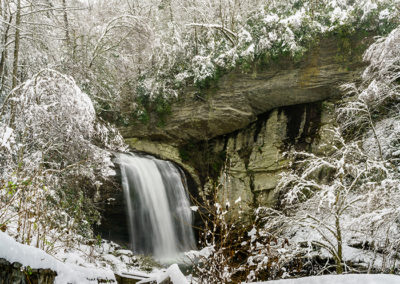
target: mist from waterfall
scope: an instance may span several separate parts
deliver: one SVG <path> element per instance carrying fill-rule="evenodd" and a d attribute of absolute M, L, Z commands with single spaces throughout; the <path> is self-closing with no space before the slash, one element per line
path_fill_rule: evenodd
<path fill-rule="evenodd" d="M 195 249 L 195 240 L 192 227 L 192 214 L 184 176 L 178 168 L 171 162 L 157 159 L 153 157 L 133 154 L 127 154 L 121 153 L 116 156 L 121 170 L 122 184 L 126 202 L 131 249 L 136 253 L 143 254 L 150 254 L 160 261 L 167 261 L 170 259 L 176 259 L 184 251 Z"/>

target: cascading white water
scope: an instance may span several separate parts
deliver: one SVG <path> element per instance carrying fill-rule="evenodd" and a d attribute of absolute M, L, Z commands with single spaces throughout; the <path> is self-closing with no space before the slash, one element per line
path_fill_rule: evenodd
<path fill-rule="evenodd" d="M 126 201 L 129 224 L 130 241 L 132 248 L 136 253 L 151 254 L 160 261 L 167 261 L 178 257 L 181 252 L 196 248 L 192 226 L 192 214 L 188 194 L 185 187 L 186 183 L 177 167 L 172 162 L 160 160 L 149 156 L 141 156 L 133 154 L 126 154 L 120 153 L 117 157 L 121 170 L 122 184 L 124 191 Z"/>

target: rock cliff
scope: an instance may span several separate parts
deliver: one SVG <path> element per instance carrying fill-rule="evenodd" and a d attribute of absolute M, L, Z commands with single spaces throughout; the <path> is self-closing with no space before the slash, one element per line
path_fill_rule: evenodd
<path fill-rule="evenodd" d="M 276 199 L 274 189 L 281 173 L 289 164 L 284 155 L 285 151 L 291 147 L 299 147 L 313 151 L 324 151 L 323 145 L 329 138 L 329 129 L 333 124 L 334 103 L 340 96 L 340 84 L 357 79 L 364 65 L 361 60 L 362 50 L 371 39 L 356 35 L 347 42 L 345 51 L 339 36 L 323 37 L 299 63 L 285 57 L 270 63 L 265 67 L 255 67 L 245 73 L 237 69 L 224 76 L 208 90 L 188 89 L 184 98 L 172 105 L 172 113 L 167 119 L 163 127 L 139 123 L 120 129 L 132 149 L 153 154 L 161 158 L 174 161 L 185 169 L 193 177 L 199 188 L 205 191 L 214 183 L 221 180 L 221 170 L 224 169 L 229 178 L 229 192 L 219 194 L 221 198 L 233 201 L 240 196 L 250 208 L 257 205 L 272 205 Z"/>
<path fill-rule="evenodd" d="M 263 67 L 257 66 L 246 72 L 237 69 L 222 77 L 210 89 L 202 90 L 187 87 L 184 97 L 172 105 L 172 114 L 166 118 L 163 128 L 150 123 L 144 124 L 138 122 L 128 127 L 121 127 L 121 131 L 124 137 L 144 139 L 154 141 L 163 141 L 170 145 L 180 145 L 190 141 L 206 140 L 242 129 L 258 119 L 260 115 L 278 107 L 321 101 L 330 98 L 337 97 L 340 93 L 339 87 L 341 83 L 357 78 L 362 67 L 360 50 L 367 40 L 355 35 L 346 45 L 345 51 L 340 38 L 334 36 L 319 39 L 319 43 L 314 46 L 301 61 L 295 62 L 287 57 L 274 61 Z"/>

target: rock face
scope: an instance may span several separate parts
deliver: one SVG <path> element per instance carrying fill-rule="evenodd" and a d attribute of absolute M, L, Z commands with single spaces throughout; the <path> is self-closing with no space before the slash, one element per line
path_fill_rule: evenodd
<path fill-rule="evenodd" d="M 11 263 L 4 259 L 0 259 L 0 283 L 9 284 L 26 284 L 30 283 L 39 284 L 50 284 L 54 283 L 55 278 L 57 275 L 57 273 L 48 269 L 32 269 L 25 267 L 23 268 L 21 264 L 16 262 L 11 264 Z"/>
<path fill-rule="evenodd" d="M 294 147 L 318 153 L 329 151 L 324 145 L 330 140 L 330 129 L 333 125 L 334 102 L 340 97 L 340 84 L 357 79 L 364 65 L 360 59 L 364 48 L 370 42 L 370 38 L 362 38 L 356 35 L 344 43 L 338 35 L 321 39 L 299 63 L 283 58 L 263 68 L 254 67 L 251 72 L 244 73 L 236 70 L 224 76 L 212 87 L 206 90 L 187 89 L 186 96 L 172 106 L 172 112 L 162 128 L 152 125 L 137 124 L 127 128 L 120 129 L 131 148 L 152 154 L 164 159 L 175 161 L 191 175 L 204 195 L 217 184 L 228 190 L 219 189 L 218 199 L 233 202 L 240 197 L 249 210 L 259 205 L 272 206 L 276 200 L 275 188 L 279 179 L 279 174 L 286 170 L 290 163 L 283 154 L 286 150 Z"/>
<path fill-rule="evenodd" d="M 267 68 L 253 68 L 251 72 L 244 73 L 236 70 L 224 76 L 212 87 L 204 91 L 192 89 L 187 89 L 184 99 L 172 105 L 172 114 L 166 120 L 165 127 L 158 127 L 154 125 L 144 125 L 138 122 L 134 125 L 120 129 L 124 137 L 145 139 L 155 141 L 161 141 L 174 145 L 184 144 L 190 141 L 206 140 L 242 129 L 257 120 L 258 116 L 278 107 L 321 101 L 330 98 L 337 97 L 340 93 L 339 87 L 341 83 L 354 79 L 360 73 L 362 51 L 354 52 L 363 42 L 355 36 L 348 44 L 350 51 L 342 51 L 340 40 L 333 36 L 329 38 L 322 38 L 319 42 L 305 57 L 302 61 L 295 63 L 291 60 L 283 58 L 276 62 L 269 64 Z"/>
<path fill-rule="evenodd" d="M 321 148 L 321 138 L 326 136 L 333 124 L 331 119 L 334 105 L 328 102 L 319 102 L 317 103 L 305 104 L 275 109 L 262 117 L 257 122 L 252 124 L 245 129 L 220 139 L 216 143 L 215 151 L 224 151 L 226 155 L 225 171 L 218 177 L 218 181 L 225 179 L 227 183 L 219 193 L 219 199 L 233 202 L 240 198 L 249 209 L 261 206 L 273 206 L 277 199 L 275 188 L 279 180 L 279 174 L 288 169 L 290 162 L 283 153 L 293 147 L 299 150 L 316 151 Z M 326 122 L 320 121 L 323 116 Z"/>
<path fill-rule="evenodd" d="M 168 160 L 172 161 L 182 168 L 193 178 L 195 183 L 199 186 L 200 182 L 196 169 L 192 166 L 185 162 L 181 155 L 179 148 L 175 146 L 165 143 L 156 141 L 152 141 L 147 139 L 129 138 L 126 138 L 125 141 L 131 148 L 137 151 L 142 152 L 148 153 L 156 156 L 161 159 Z M 188 181 L 189 183 L 192 181 Z"/>
<path fill-rule="evenodd" d="M 189 169 L 195 175 L 198 186 L 203 189 L 203 193 L 217 184 L 223 184 L 218 193 L 218 198 L 232 203 L 240 197 L 248 210 L 259 205 L 272 206 L 276 200 L 275 188 L 279 179 L 279 174 L 287 169 L 290 162 L 284 157 L 284 152 L 292 147 L 322 153 L 326 150 L 323 145 L 330 140 L 329 130 L 334 124 L 333 117 L 334 103 L 328 101 L 277 108 L 258 117 L 256 122 L 252 123 L 243 129 L 205 141 L 190 143 L 178 147 L 168 146 L 170 151 L 165 151 L 166 148 L 161 146 L 157 147 L 157 142 L 153 142 L 134 139 L 126 139 L 132 148 L 139 149 L 151 153 L 165 159 L 177 161 L 183 167 Z"/>

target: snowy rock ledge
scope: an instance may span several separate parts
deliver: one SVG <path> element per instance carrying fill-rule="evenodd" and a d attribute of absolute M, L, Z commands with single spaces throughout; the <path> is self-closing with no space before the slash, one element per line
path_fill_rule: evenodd
<path fill-rule="evenodd" d="M 11 263 L 4 259 L 0 258 L 0 279 L 1 283 L 31 283 L 50 284 L 54 283 L 57 273 L 49 269 L 33 269 L 26 267 L 24 268 L 21 264 L 17 262 Z"/>
<path fill-rule="evenodd" d="M 155 275 L 154 276 L 139 282 L 137 283 L 140 284 L 156 283 L 163 284 L 189 284 L 188 280 L 185 277 L 179 268 L 177 264 L 172 264 L 165 272 L 161 272 Z"/>
<path fill-rule="evenodd" d="M 42 250 L 34 247 L 22 244 L 17 242 L 11 237 L 5 233 L 0 232 L 0 258 L 7 260 L 10 263 L 20 263 L 24 267 L 29 267 L 31 269 L 49 269 L 57 273 L 54 283 L 59 284 L 71 283 L 72 284 L 99 283 L 99 280 L 108 282 L 109 283 L 114 283 L 116 282 L 114 274 L 111 270 L 101 269 L 87 268 L 70 264 L 66 264 L 51 256 Z"/>

